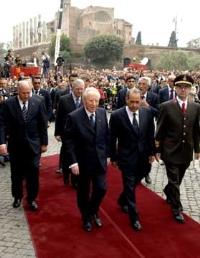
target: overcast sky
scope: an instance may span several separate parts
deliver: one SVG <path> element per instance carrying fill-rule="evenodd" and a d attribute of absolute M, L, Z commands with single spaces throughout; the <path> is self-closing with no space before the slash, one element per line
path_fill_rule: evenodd
<path fill-rule="evenodd" d="M 199 22 L 200 18 L 199 11 L 199 0 L 191 0 L 186 3 L 181 0 L 145 0 L 141 1 L 127 0 L 118 1 L 114 0 L 71 0 L 71 5 L 80 8 L 84 8 L 90 5 L 96 6 L 113 7 L 115 8 L 115 18 L 119 18 L 124 19 L 132 24 L 133 24 L 133 34 L 132 36 L 136 38 L 139 31 L 141 31 L 142 39 L 142 44 L 168 46 L 170 35 L 173 30 L 177 29 L 178 46 L 182 47 L 186 46 L 187 42 L 200 37 Z M 42 20 L 47 22 L 54 19 L 55 12 L 60 8 L 60 0 L 1 0 L 0 29 L 0 42 L 12 41 L 12 27 L 22 22 L 39 15 L 40 13 L 42 16 Z M 173 21 L 176 16 L 177 27 Z"/>

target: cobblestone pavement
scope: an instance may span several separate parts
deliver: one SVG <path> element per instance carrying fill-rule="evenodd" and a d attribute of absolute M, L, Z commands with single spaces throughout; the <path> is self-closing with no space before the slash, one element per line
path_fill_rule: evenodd
<path fill-rule="evenodd" d="M 7 163 L 5 168 L 0 166 L 0 258 L 34 258 L 36 257 L 33 246 L 23 207 L 17 209 L 13 209 L 12 206 L 13 199 L 11 195 L 10 186 L 10 176 L 9 163 Z M 187 214 L 195 220 L 200 223 L 200 165 L 199 161 L 193 161 L 184 178 L 181 188 L 181 198 L 185 213 Z M 166 183 L 165 166 L 160 164 L 155 161 L 153 164 L 151 174 L 152 184 L 146 186 L 164 198 L 163 189 Z M 49 130 L 49 142 L 48 151 L 43 156 L 59 153 L 60 148 L 60 144 L 55 140 L 53 135 L 54 131 L 54 123 L 51 123 Z"/>

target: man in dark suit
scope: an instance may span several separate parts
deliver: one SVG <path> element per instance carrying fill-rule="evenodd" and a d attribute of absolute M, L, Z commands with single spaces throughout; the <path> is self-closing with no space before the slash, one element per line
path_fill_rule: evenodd
<path fill-rule="evenodd" d="M 98 90 L 92 86 L 84 90 L 82 99 L 84 106 L 79 108 L 68 115 L 67 121 L 64 134 L 63 144 L 64 152 L 67 158 L 68 163 L 72 173 L 79 176 L 79 179 L 77 193 L 77 201 L 78 207 L 82 216 L 83 225 L 83 229 L 88 232 L 92 230 L 91 220 L 94 219 L 94 222 L 97 227 L 102 227 L 102 222 L 98 213 L 100 205 L 106 193 L 106 177 L 107 163 L 109 163 L 109 131 L 107 117 L 105 109 L 98 107 L 100 98 L 100 94 Z"/>
<path fill-rule="evenodd" d="M 185 221 L 182 212 L 182 206 L 180 198 L 180 186 L 185 173 L 193 159 L 193 151 L 195 153 L 194 158 L 199 160 L 199 154 L 200 150 L 199 143 L 199 133 L 200 111 L 200 106 L 196 103 L 188 101 L 188 97 L 193 81 L 192 77 L 188 75 L 183 74 L 175 77 L 174 83 L 176 88 L 177 96 L 175 100 L 168 101 L 161 104 L 161 107 L 157 122 L 156 139 L 156 158 L 165 161 L 168 182 L 164 189 L 164 192 L 167 197 L 167 202 L 170 204 L 172 213 L 175 220 L 179 223 L 184 223 Z"/>
<path fill-rule="evenodd" d="M 85 82 L 81 79 L 76 79 L 72 84 L 72 92 L 69 94 L 60 97 L 60 99 L 58 105 L 57 113 L 55 123 L 55 134 L 54 132 L 55 137 L 59 142 L 61 141 L 62 142 L 64 131 L 65 126 L 67 118 L 67 115 L 71 112 L 82 106 L 82 96 L 85 86 Z M 60 155 L 61 157 L 62 167 L 63 179 L 65 184 L 69 184 L 69 176 L 70 172 L 69 168 L 66 164 L 65 159 L 63 161 L 63 147 L 61 147 Z M 71 181 L 73 188 L 77 188 L 78 181 L 77 183 L 77 178 L 78 177 L 73 174 L 71 174 Z"/>
<path fill-rule="evenodd" d="M 0 114 L 0 154 L 5 154 L 9 152 L 10 158 L 12 189 L 12 195 L 14 198 L 13 207 L 16 208 L 20 206 L 23 195 L 23 179 L 26 178 L 27 201 L 32 211 L 39 209 L 35 200 L 37 198 L 39 189 L 39 162 L 41 153 L 46 151 L 48 142 L 47 129 L 47 120 L 43 102 L 39 99 L 29 96 L 31 96 L 32 85 L 27 81 L 19 81 L 17 88 L 18 95 L 8 99 L 3 102 Z M 7 152 L 6 139 L 8 135 L 8 150 Z"/>
<path fill-rule="evenodd" d="M 54 109 L 57 110 L 57 108 L 60 97 L 65 95 L 71 93 L 72 89 L 72 85 L 73 81 L 76 81 L 74 80 L 78 79 L 78 74 L 74 73 L 73 73 L 69 75 L 69 83 L 68 87 L 64 88 L 66 89 L 60 90 L 59 90 L 56 92 L 54 105 Z"/>
<path fill-rule="evenodd" d="M 125 80 L 126 85 L 125 85 L 123 89 L 120 90 L 117 96 L 116 109 L 118 109 L 126 105 L 126 94 L 128 90 L 135 87 L 135 77 L 133 76 L 128 76 Z"/>
<path fill-rule="evenodd" d="M 41 88 L 41 77 L 37 75 L 32 78 L 33 88 L 33 92 L 34 94 L 43 96 L 47 114 L 48 126 L 49 126 L 52 116 L 52 104 L 50 94 L 48 90 L 44 89 Z"/>
<path fill-rule="evenodd" d="M 143 166 L 147 159 L 151 164 L 154 160 L 155 151 L 154 142 L 154 125 L 152 113 L 148 107 L 140 106 L 141 97 L 141 93 L 139 89 L 131 89 L 127 92 L 126 101 L 127 106 L 126 106 L 115 111 L 111 114 L 110 121 L 111 147 L 111 160 L 112 164 L 120 169 L 122 173 L 123 189 L 124 189 L 118 201 L 119 204 L 127 203 L 129 216 L 133 229 L 137 231 L 141 231 L 141 225 L 139 221 L 139 217 L 136 205 L 135 191 L 136 185 L 140 182 L 144 175 L 143 176 L 144 171 Z"/>
<path fill-rule="evenodd" d="M 173 99 L 177 96 L 174 86 L 174 81 L 176 76 L 172 74 L 173 75 L 169 75 L 167 81 L 167 86 L 166 86 L 159 91 L 158 96 L 159 96 L 159 100 L 160 104 L 166 101 Z"/>
<path fill-rule="evenodd" d="M 151 79 L 148 77 L 140 77 L 138 81 L 138 88 L 140 89 L 142 97 L 142 99 L 140 103 L 141 106 L 145 106 L 149 108 L 151 111 L 153 115 L 153 119 L 156 119 L 158 115 L 159 106 L 160 106 L 158 95 L 155 93 L 150 92 L 149 90 L 151 83 Z M 145 177 L 145 181 L 147 184 L 151 184 L 152 182 L 152 181 L 149 174 L 150 174 L 151 168 L 151 163 L 147 162 L 146 163 L 146 167 L 144 167 L 145 172 L 144 177 Z"/>

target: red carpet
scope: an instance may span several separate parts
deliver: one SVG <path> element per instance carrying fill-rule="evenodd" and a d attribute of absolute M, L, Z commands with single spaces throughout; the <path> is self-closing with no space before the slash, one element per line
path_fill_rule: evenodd
<path fill-rule="evenodd" d="M 143 229 L 141 232 L 135 232 L 130 226 L 128 215 L 121 212 L 120 208 L 116 204 L 117 197 L 121 190 L 121 176 L 119 171 L 110 167 L 108 173 L 107 181 L 108 185 L 108 190 L 100 211 L 103 223 L 103 227 L 101 229 L 94 227 L 92 232 L 88 233 L 83 231 L 79 212 L 76 205 L 76 191 L 69 186 L 64 186 L 61 175 L 56 174 L 55 171 L 58 165 L 58 155 L 42 158 L 41 162 L 40 187 L 40 192 L 38 200 L 39 210 L 36 212 L 30 212 L 25 205 L 25 211 L 37 256 L 39 258 L 67 258 L 69 257 L 82 258 L 98 257 L 103 258 L 111 257 L 116 258 L 167 258 L 171 257 L 176 258 L 200 258 L 200 247 L 199 243 L 200 235 L 200 225 L 185 215 L 186 223 L 182 225 L 175 222 L 172 217 L 169 207 L 164 200 L 145 187 L 140 185 L 137 190 L 137 204 L 140 215 L 140 219 Z"/>

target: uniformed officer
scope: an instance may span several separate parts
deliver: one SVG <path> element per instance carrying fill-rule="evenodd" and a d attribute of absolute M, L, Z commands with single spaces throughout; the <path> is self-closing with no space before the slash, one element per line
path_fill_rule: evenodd
<path fill-rule="evenodd" d="M 172 213 L 175 220 L 180 223 L 184 223 L 185 221 L 182 212 L 182 206 L 180 198 L 180 186 L 185 173 L 193 159 L 193 152 L 195 159 L 199 159 L 199 154 L 200 150 L 199 145 L 199 128 L 200 108 L 199 104 L 189 101 L 188 97 L 191 87 L 194 82 L 192 77 L 186 74 L 183 74 L 176 77 L 174 82 L 177 94 L 176 99 L 165 102 L 161 104 L 159 115 L 157 120 L 156 141 L 156 156 L 157 160 L 162 159 L 166 166 L 166 171 L 168 180 L 168 184 L 164 187 L 164 192 L 167 198 L 166 201 L 170 204 Z"/>

